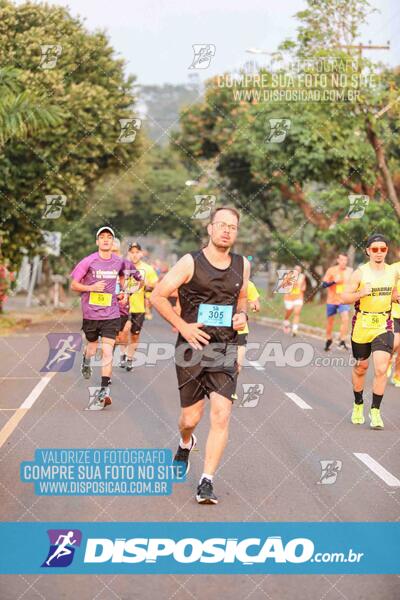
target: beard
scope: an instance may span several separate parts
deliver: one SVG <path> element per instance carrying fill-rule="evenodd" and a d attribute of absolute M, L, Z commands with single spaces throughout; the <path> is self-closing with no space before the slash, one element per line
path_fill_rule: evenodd
<path fill-rule="evenodd" d="M 216 240 L 212 240 L 213 245 L 217 248 L 220 249 L 225 249 L 230 248 L 233 244 L 234 243 L 230 240 L 228 241 Z"/>

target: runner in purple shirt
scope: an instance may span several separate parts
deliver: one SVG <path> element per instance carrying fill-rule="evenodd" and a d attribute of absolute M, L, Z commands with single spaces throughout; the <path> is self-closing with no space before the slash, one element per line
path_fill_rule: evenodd
<path fill-rule="evenodd" d="M 101 227 L 96 233 L 96 243 L 98 247 L 98 251 L 82 259 L 75 267 L 71 273 L 72 282 L 71 289 L 81 294 L 81 301 L 83 317 L 82 329 L 85 334 L 88 343 L 84 351 L 81 372 L 86 379 L 90 378 L 92 371 L 90 364 L 91 359 L 96 353 L 99 335 L 102 339 L 102 368 L 101 387 L 87 407 L 91 410 L 101 410 L 112 402 L 109 387 L 112 371 L 112 361 L 113 349 L 120 326 L 120 310 L 116 291 L 117 281 L 123 288 L 124 264 L 122 258 L 112 253 L 113 240 L 115 236 L 113 230 L 109 227 Z"/>

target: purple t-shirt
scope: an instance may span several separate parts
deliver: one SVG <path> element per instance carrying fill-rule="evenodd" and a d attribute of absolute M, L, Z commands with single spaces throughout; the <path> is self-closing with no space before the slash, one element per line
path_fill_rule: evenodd
<path fill-rule="evenodd" d="M 112 254 L 110 259 L 102 259 L 97 251 L 81 260 L 75 267 L 70 274 L 71 278 L 85 285 L 91 285 L 103 279 L 106 283 L 103 293 L 108 293 L 112 295 L 111 306 L 97 306 L 89 303 L 90 292 L 81 292 L 81 300 L 83 318 L 93 320 L 106 320 L 120 317 L 120 309 L 116 294 L 116 286 L 119 275 L 124 275 L 123 270 L 124 262 L 122 258 L 114 254 Z"/>

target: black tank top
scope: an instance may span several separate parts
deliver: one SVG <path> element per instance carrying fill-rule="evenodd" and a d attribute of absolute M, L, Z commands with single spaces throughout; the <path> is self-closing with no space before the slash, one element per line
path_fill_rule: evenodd
<path fill-rule="evenodd" d="M 243 256 L 230 252 L 231 262 L 229 267 L 225 269 L 216 268 L 207 259 L 202 249 L 190 253 L 194 261 L 194 271 L 191 280 L 187 283 L 180 286 L 178 292 L 181 309 L 181 316 L 187 323 L 198 322 L 198 312 L 200 303 L 219 305 L 229 305 L 233 307 L 232 316 L 236 313 L 237 301 L 243 282 Z M 237 343 L 237 332 L 231 327 L 205 326 L 201 328 L 211 336 L 210 342 Z M 177 344 L 186 342 L 179 333 Z"/>

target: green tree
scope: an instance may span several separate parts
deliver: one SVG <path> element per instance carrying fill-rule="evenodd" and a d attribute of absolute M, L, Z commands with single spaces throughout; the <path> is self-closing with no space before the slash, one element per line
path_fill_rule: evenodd
<path fill-rule="evenodd" d="M 0 200 L 2 211 L 3 254 L 10 259 L 12 268 L 18 267 L 23 246 L 31 254 L 40 251 L 43 230 L 63 230 L 67 240 L 69 228 L 97 212 L 96 200 L 88 202 L 92 186 L 102 175 L 128 170 L 140 152 L 140 135 L 131 143 L 121 143 L 120 119 L 134 118 L 134 77 L 125 77 L 123 61 L 116 58 L 105 34 L 100 31 L 89 33 L 80 19 L 71 17 L 65 8 L 28 2 L 16 5 L 6 0 L 0 0 L 0 63 L 7 67 L 19 69 L 22 88 L 58 107 L 62 115 L 62 122 L 53 123 L 48 121 L 46 127 L 38 129 L 25 139 L 7 139 L 0 160 Z M 66 203 L 59 220 L 43 219 L 47 195 L 65 195 Z M 25 120 L 21 127 L 30 128 Z"/>
<path fill-rule="evenodd" d="M 7 68 L 0 68 L 0 148 L 3 149 L 5 144 L 12 140 L 27 138 L 42 129 L 56 127 L 61 121 L 61 111 L 57 106 L 53 105 L 45 98 L 36 97 L 30 90 L 24 90 L 20 78 L 20 70 L 9 67 Z"/>
<path fill-rule="evenodd" d="M 360 57 L 357 49 L 338 47 L 356 45 L 360 28 L 370 13 L 369 3 L 363 0 L 308 0 L 309 9 L 297 14 L 300 24 L 296 40 L 284 42 L 281 47 L 293 64 L 299 65 L 293 74 L 283 62 L 262 70 L 257 75 L 263 82 L 261 96 L 254 77 L 233 81 L 229 74 L 209 80 L 204 100 L 181 116 L 181 133 L 177 134 L 176 143 L 188 168 L 197 173 L 202 171 L 204 162 L 214 161 L 216 177 L 215 183 L 227 197 L 253 219 L 265 233 L 264 253 L 290 265 L 302 260 L 313 270 L 317 265 L 328 265 L 337 250 L 352 246 L 361 249 L 363 240 L 368 233 L 378 229 L 397 239 L 400 233 L 400 214 L 397 196 L 400 191 L 399 146 L 399 107 L 394 101 L 398 86 L 398 74 Z M 345 74 L 345 81 L 340 90 L 331 77 L 329 91 L 336 94 L 335 101 L 311 101 L 300 96 L 298 101 L 288 101 L 286 97 L 265 101 L 262 92 L 274 90 L 274 81 L 281 77 L 292 82 L 293 89 L 308 92 L 305 76 L 313 77 L 314 90 L 322 92 L 324 87 L 317 75 L 321 60 L 330 66 L 334 75 Z M 369 204 L 362 219 L 348 219 L 349 194 L 369 196 Z M 282 119 L 290 124 L 282 141 L 276 142 L 273 135 L 273 119 Z M 353 75 L 358 86 L 355 93 L 352 86 Z"/>

